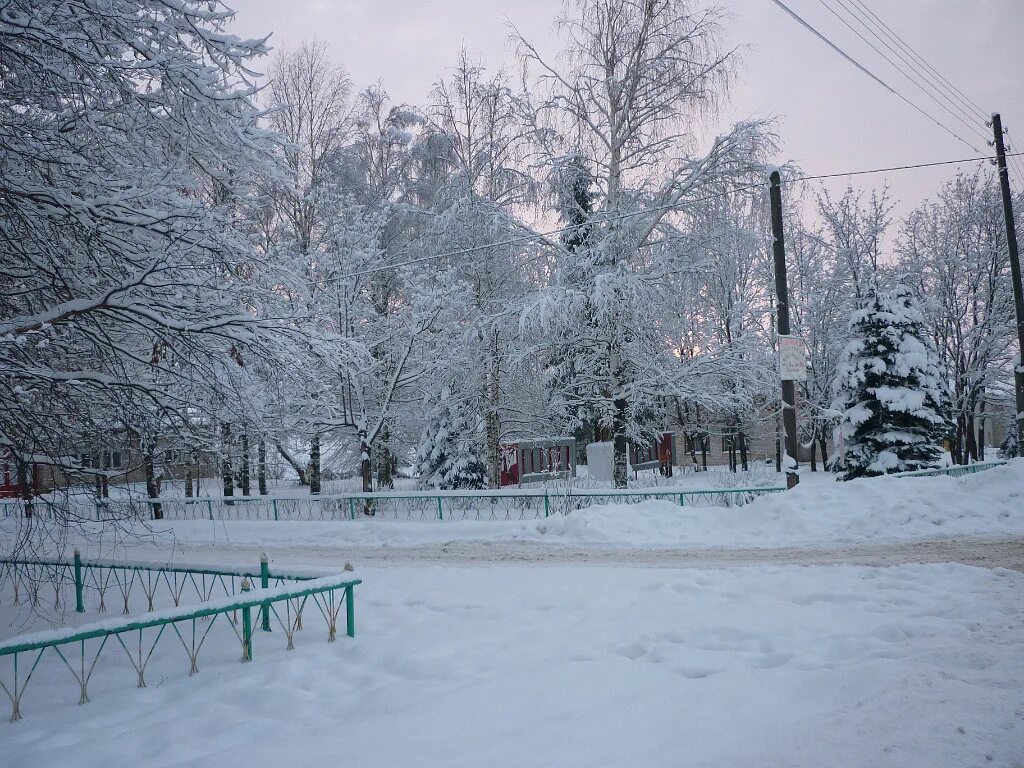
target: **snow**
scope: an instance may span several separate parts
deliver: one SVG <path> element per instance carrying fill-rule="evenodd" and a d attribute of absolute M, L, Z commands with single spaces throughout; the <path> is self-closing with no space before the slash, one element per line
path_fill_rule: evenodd
<path fill-rule="evenodd" d="M 1019 714 L 1024 706 L 1024 575 L 1009 571 L 934 564 L 883 569 L 771 567 L 709 571 L 573 568 L 362 568 L 357 637 L 327 644 L 313 622 L 296 636 L 296 651 L 285 653 L 282 633 L 256 634 L 253 663 L 240 665 L 234 635 L 211 633 L 210 652 L 223 651 L 189 679 L 185 654 L 171 645 L 159 647 L 141 691 L 122 652 L 103 657 L 90 684 L 91 703 L 77 707 L 78 686 L 64 669 L 38 670 L 24 702 L 22 722 L 0 724 L 7 765 L 40 768 L 73 762 L 77 766 L 316 766 L 346 764 L 362 766 L 637 766 L 866 765 L 931 768 L 1015 764 L 1024 736 Z"/>
<path fill-rule="evenodd" d="M 613 544 L 628 547 L 775 547 L 920 540 L 939 536 L 1024 534 L 1024 458 L 1007 464 L 964 477 L 880 477 L 836 483 L 832 474 L 802 472 L 800 485 L 791 491 L 763 496 L 739 508 L 683 506 L 667 501 L 595 506 L 563 516 L 527 521 L 464 521 L 424 522 L 371 520 L 327 522 L 305 521 L 153 521 L 147 524 L 160 536 L 183 543 L 332 547 L 408 547 L 457 541 L 539 542 L 552 544 Z M 15 520 L 0 521 L 0 530 L 11 530 Z"/>
<path fill-rule="evenodd" d="M 908 768 L 1016 765 L 1024 733 L 1024 573 L 943 563 L 886 567 L 765 565 L 711 569 L 575 565 L 553 559 L 542 567 L 515 565 L 373 565 L 353 557 L 363 582 L 356 590 L 356 636 L 328 643 L 320 615 L 309 613 L 290 653 L 283 632 L 255 632 L 252 664 L 239 664 L 239 641 L 228 623 L 214 623 L 199 658 L 200 674 L 188 677 L 188 658 L 173 635 L 161 640 L 146 671 L 147 689 L 135 689 L 136 673 L 120 647 L 105 649 L 89 685 L 90 704 L 78 706 L 78 685 L 56 657 L 43 659 L 22 702 L 23 721 L 0 724 L 5 765 L 34 768 L 74 762 L 78 766 L 308 766 L 588 766 L 898 766 Z M 926 539 L 937 536 L 1024 534 L 1024 458 L 965 478 L 888 476 L 838 483 L 824 473 L 805 473 L 798 489 L 733 508 L 681 507 L 665 502 L 611 505 L 532 522 L 160 522 L 155 530 L 176 536 L 174 565 L 199 560 L 216 540 L 222 568 L 252 567 L 250 554 L 232 553 L 231 545 L 248 541 L 272 551 L 271 571 L 294 572 L 331 544 L 391 548 L 458 539 L 590 544 L 611 544 L 631 553 L 645 546 L 703 548 Z M 30 631 L 46 617 L 29 616 L 0 593 L 0 635 Z M 72 625 L 101 617 L 69 615 Z M 14 535 L 9 518 L 0 533 Z"/>

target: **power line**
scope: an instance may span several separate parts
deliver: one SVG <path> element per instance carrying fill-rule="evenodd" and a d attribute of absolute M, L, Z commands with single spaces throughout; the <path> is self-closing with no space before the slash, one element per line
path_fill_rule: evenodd
<path fill-rule="evenodd" d="M 780 0 L 772 0 L 775 4 L 795 20 L 868 77 L 876 82 L 892 94 L 900 99 L 926 118 L 949 133 L 955 138 L 966 145 L 974 151 L 980 151 L 947 126 L 926 111 L 880 78 L 848 54 L 831 40 L 796 13 Z"/>
<path fill-rule="evenodd" d="M 987 141 L 987 136 L 968 113 L 966 120 L 962 115 L 962 109 L 955 101 L 951 101 L 942 89 L 937 87 L 924 78 L 920 79 L 913 75 L 923 76 L 921 70 L 900 52 L 896 50 L 874 29 L 870 23 L 866 22 L 842 0 L 837 0 L 840 7 L 869 34 L 877 40 L 888 50 L 900 59 L 915 74 L 912 75 L 906 68 L 902 68 L 885 53 L 853 26 L 829 4 L 828 0 L 818 0 L 822 5 L 843 24 L 868 45 L 896 70 L 940 107 L 970 130 L 980 135 L 983 141 Z M 954 107 L 956 111 L 942 101 L 945 100 Z"/>
<path fill-rule="evenodd" d="M 360 270 L 338 276 L 337 281 L 395 269 L 439 259 L 472 254 L 483 250 L 522 243 L 542 241 L 549 237 L 577 229 L 579 225 L 570 225 L 540 232 L 535 232 L 467 248 L 433 254 L 392 264 Z M 783 180 L 781 184 L 786 185 L 817 180 L 910 170 L 992 160 L 989 156 L 973 157 L 870 169 L 849 171 L 798 177 Z M 691 205 L 725 197 L 765 186 L 764 181 L 740 186 L 714 194 L 681 203 L 647 208 L 606 217 L 594 221 L 595 224 L 647 215 L 655 212 L 672 210 L 684 205 Z M 533 261 L 548 257 L 547 252 L 528 257 L 518 262 L 515 266 L 522 266 Z M 1024 152 L 1006 153 L 1007 157 L 1024 155 Z"/>
<path fill-rule="evenodd" d="M 862 8 L 869 15 L 918 62 L 942 81 L 966 103 L 974 107 L 984 119 L 988 119 L 989 115 L 986 111 L 940 73 L 914 49 L 907 43 L 872 10 L 866 4 L 863 0 L 851 0 Z"/>
<path fill-rule="evenodd" d="M 943 166 L 969 162 L 992 161 L 994 157 L 986 156 L 967 158 L 955 160 L 937 161 L 906 165 L 886 167 L 873 169 L 834 173 L 811 176 L 803 176 L 783 182 L 783 184 L 822 179 L 862 175 Z M 1011 153 L 1016 156 L 1024 155 L 1024 152 Z M 1012 155 L 1008 152 L 1007 157 Z"/>
<path fill-rule="evenodd" d="M 911 59 L 922 67 L 918 72 L 929 77 L 934 84 L 943 91 L 944 98 L 953 105 L 967 118 L 971 119 L 970 112 L 974 112 L 986 126 L 990 125 L 990 114 L 962 90 L 940 72 L 875 13 L 867 4 L 866 0 L 849 0 L 860 12 L 863 17 L 882 30 L 886 37 L 909 55 Z M 1018 177 L 1018 182 L 1024 182 L 1024 161 L 1017 157 L 1010 160 Z M 992 143 L 988 135 L 979 128 L 978 132 L 989 146 Z M 845 6 L 847 0 L 837 0 Z M 886 45 L 889 50 L 893 50 L 890 46 Z"/>

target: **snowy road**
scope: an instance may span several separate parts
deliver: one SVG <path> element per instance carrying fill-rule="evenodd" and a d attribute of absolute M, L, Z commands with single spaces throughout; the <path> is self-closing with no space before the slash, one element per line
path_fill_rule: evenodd
<path fill-rule="evenodd" d="M 403 547 L 316 545 L 182 542 L 172 545 L 163 542 L 131 547 L 124 550 L 133 558 L 169 557 L 180 546 L 189 561 L 216 563 L 234 562 L 252 564 L 264 552 L 277 564 L 325 566 L 348 562 L 361 566 L 401 565 L 405 566 L 551 565 L 627 566 L 661 568 L 719 568 L 750 565 L 837 565 L 890 566 L 908 564 L 955 563 L 991 568 L 1002 567 L 1024 572 L 1024 536 L 964 536 L 881 544 L 843 544 L 832 547 L 737 548 L 655 548 L 498 541 L 459 541 Z"/>

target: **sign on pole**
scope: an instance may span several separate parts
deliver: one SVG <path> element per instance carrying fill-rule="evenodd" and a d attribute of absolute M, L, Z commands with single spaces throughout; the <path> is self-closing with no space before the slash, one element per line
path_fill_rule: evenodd
<path fill-rule="evenodd" d="M 806 349 L 803 340 L 797 336 L 786 336 L 780 335 L 778 339 L 779 345 L 779 367 L 782 380 L 802 381 L 807 380 Z"/>

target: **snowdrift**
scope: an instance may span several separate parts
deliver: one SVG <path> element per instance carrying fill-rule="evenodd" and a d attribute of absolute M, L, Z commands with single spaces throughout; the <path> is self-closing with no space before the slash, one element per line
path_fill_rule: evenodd
<path fill-rule="evenodd" d="M 408 547 L 457 541 L 520 541 L 647 547 L 772 547 L 901 541 L 960 535 L 1024 535 L 1024 460 L 1018 459 L 1007 465 L 964 477 L 885 477 L 835 483 L 830 476 L 809 474 L 795 491 L 763 497 L 750 504 L 732 508 L 681 507 L 669 502 L 606 505 L 540 520 L 508 522 L 400 522 L 365 519 L 353 522 L 252 522 L 166 521 L 152 524 L 156 530 L 171 533 L 181 541 L 324 546 Z"/>

